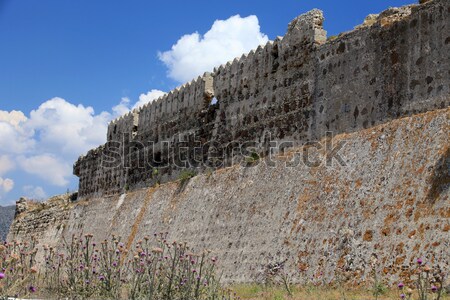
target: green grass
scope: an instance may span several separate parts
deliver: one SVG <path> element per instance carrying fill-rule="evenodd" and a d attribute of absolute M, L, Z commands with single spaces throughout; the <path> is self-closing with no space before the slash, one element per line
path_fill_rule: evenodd
<path fill-rule="evenodd" d="M 193 177 L 197 175 L 196 172 L 195 172 L 191 170 L 184 170 L 180 173 L 179 178 L 179 180 L 183 183 L 187 181 Z"/>
<path fill-rule="evenodd" d="M 254 152 L 253 151 L 249 157 L 246 157 L 246 160 L 247 164 L 251 164 L 255 163 L 260 160 L 260 157 L 258 153 Z"/>

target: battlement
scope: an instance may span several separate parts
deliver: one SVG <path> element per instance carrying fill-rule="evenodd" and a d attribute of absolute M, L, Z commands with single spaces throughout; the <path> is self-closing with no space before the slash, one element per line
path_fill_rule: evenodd
<path fill-rule="evenodd" d="M 121 153 L 123 161 L 130 162 L 126 166 L 110 169 L 103 168 L 101 162 L 108 145 L 79 158 L 74 167 L 74 174 L 80 177 L 80 197 L 123 192 L 125 188 L 143 187 L 177 178 L 180 166 L 171 164 L 172 156 L 171 149 L 181 141 L 199 141 L 205 147 L 202 159 L 207 159 L 209 142 L 224 148 L 232 142 L 256 142 L 262 155 L 268 152 L 267 135 L 274 141 L 291 141 L 296 145 L 322 138 L 328 130 L 337 133 L 352 132 L 378 125 L 400 117 L 449 106 L 450 33 L 449 2 L 444 0 L 434 0 L 421 5 L 411 5 L 400 8 L 391 8 L 378 15 L 371 15 L 353 30 L 328 39 L 322 25 L 324 18 L 320 10 L 313 10 L 294 19 L 288 26 L 286 35 L 257 48 L 173 90 L 158 99 L 111 122 L 108 127 L 108 142 L 137 143 L 144 145 L 150 141 L 153 146 L 138 147 L 130 152 Z M 158 159 L 158 164 L 142 164 L 139 157 L 149 152 Z M 168 150 L 163 147 L 164 142 L 174 146 Z M 214 96 L 219 103 L 210 105 Z M 200 172 L 205 167 L 193 166 Z M 156 167 L 158 176 L 153 175 Z"/>
<path fill-rule="evenodd" d="M 120 141 L 125 133 L 132 133 L 135 137 L 141 131 L 148 131 L 157 126 L 157 122 L 164 120 L 169 120 L 174 117 L 178 116 L 179 113 L 193 113 L 206 105 L 210 102 L 214 95 L 212 84 L 213 80 L 211 73 L 204 73 L 203 77 L 199 76 L 190 82 L 186 83 L 153 101 L 126 114 L 110 122 L 108 128 L 107 137 L 108 141 Z"/>

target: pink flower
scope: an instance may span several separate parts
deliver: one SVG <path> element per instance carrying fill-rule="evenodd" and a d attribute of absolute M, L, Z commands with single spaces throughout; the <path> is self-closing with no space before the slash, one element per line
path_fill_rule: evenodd
<path fill-rule="evenodd" d="M 400 297 L 401 299 L 405 299 L 406 297 L 406 295 L 405 294 L 401 294 Z"/>
<path fill-rule="evenodd" d="M 5 274 L 4 273 L 0 273 L 0 279 L 1 279 L 5 278 Z"/>
<path fill-rule="evenodd" d="M 401 281 L 398 285 L 398 288 L 401 289 L 405 286 L 404 285 Z"/>
<path fill-rule="evenodd" d="M 431 291 L 435 293 L 436 291 L 437 293 L 438 289 L 437 287 L 433 285 L 431 288 Z"/>
<path fill-rule="evenodd" d="M 417 263 L 419 266 L 422 265 L 423 261 L 421 258 L 418 258 L 417 261 Z"/>

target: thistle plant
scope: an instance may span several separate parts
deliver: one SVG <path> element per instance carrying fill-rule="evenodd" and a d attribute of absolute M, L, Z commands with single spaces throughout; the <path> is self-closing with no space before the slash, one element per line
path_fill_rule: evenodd
<path fill-rule="evenodd" d="M 36 255 L 37 251 L 35 238 L 31 238 L 30 242 L 20 242 L 14 241 L 10 243 L 5 242 L 0 245 L 0 297 L 7 292 L 15 296 L 19 295 L 24 296 L 29 295 L 36 292 L 37 290 L 35 283 L 37 278 Z"/>
<path fill-rule="evenodd" d="M 120 237 L 113 236 L 96 244 L 93 234 L 73 234 L 69 240 L 64 240 L 61 248 L 43 245 L 43 262 L 39 269 L 36 266 L 37 247 L 34 239 L 31 243 L 6 243 L 0 246 L 0 296 L 27 295 L 34 293 L 41 295 L 61 298 L 82 299 L 193 299 L 197 300 L 212 299 L 235 299 L 231 292 L 221 288 L 216 272 L 217 258 L 211 255 L 210 251 L 196 252 L 185 243 L 167 241 L 167 233 L 158 233 L 152 238 L 146 237 L 138 242 L 132 247 L 123 243 Z"/>
<path fill-rule="evenodd" d="M 407 287 L 403 282 L 398 283 L 398 288 L 400 292 L 399 298 L 403 299 L 410 300 L 414 292 L 414 287 L 417 294 L 419 300 L 440 300 L 442 297 L 444 292 L 443 287 L 446 277 L 446 275 L 441 269 L 438 265 L 434 266 L 429 266 L 431 265 L 426 263 L 419 257 L 416 261 L 416 266 L 411 268 L 411 275 L 408 279 L 411 283 L 411 287 Z"/>

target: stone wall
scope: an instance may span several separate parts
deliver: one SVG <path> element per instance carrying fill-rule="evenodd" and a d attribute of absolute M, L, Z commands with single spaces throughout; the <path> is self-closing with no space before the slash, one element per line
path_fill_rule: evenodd
<path fill-rule="evenodd" d="M 262 159 L 250 168 L 237 165 L 194 177 L 187 181 L 168 182 L 155 187 L 138 189 L 119 195 L 103 196 L 72 202 L 66 197 L 56 197 L 41 206 L 23 208 L 11 227 L 8 240 L 26 241 L 33 235 L 40 242 L 38 258 L 42 263 L 42 244 L 60 247 L 64 236 L 67 240 L 74 233 L 93 233 L 98 242 L 114 234 L 121 237 L 127 247 L 156 232 L 169 232 L 168 240 L 185 241 L 196 251 L 210 248 L 217 257 L 224 282 L 249 282 L 257 280 L 267 264 L 287 260 L 288 272 L 302 270 L 301 274 L 294 277 L 296 281 L 307 280 L 322 272 L 324 283 L 331 281 L 339 268 L 346 270 L 349 283 L 371 283 L 371 264 L 375 262 L 379 277 L 388 282 L 395 283 L 411 262 L 420 257 L 429 264 L 440 264 L 444 272 L 449 272 L 450 192 L 450 138 L 450 107 L 402 118 L 356 132 L 338 134 L 334 142 L 346 141 L 340 153 L 346 164 L 342 166 L 335 161 L 330 167 L 324 163 L 312 168 L 296 162 L 305 148 L 295 148 L 275 158 L 273 166 Z"/>
<path fill-rule="evenodd" d="M 184 168 L 184 161 L 176 161 L 174 153 L 181 147 L 199 145 L 205 147 L 200 154 L 194 151 L 184 154 L 191 162 L 188 166 L 200 172 L 205 169 L 229 166 L 228 160 L 218 166 L 198 162 L 210 162 L 210 145 L 218 146 L 226 157 L 234 157 L 232 143 L 257 142 L 257 151 L 260 156 L 268 155 L 270 141 L 290 141 L 297 145 L 322 138 L 328 130 L 336 134 L 361 130 L 401 117 L 446 107 L 450 104 L 448 98 L 450 90 L 450 6 L 446 0 L 434 0 L 421 5 L 413 5 L 385 11 L 372 21 L 328 41 L 322 26 L 323 18 L 321 10 L 314 10 L 293 20 L 289 25 L 286 35 L 222 66 L 173 91 L 157 100 L 112 122 L 108 129 L 108 143 L 82 157 L 75 163 L 74 174 L 80 177 L 79 194 L 81 198 L 118 193 L 176 179 Z M 119 142 L 125 150 L 121 152 L 113 150 Z M 211 106 L 213 96 L 219 101 Z M 142 157 L 152 157 L 152 162 L 146 161 Z"/>

